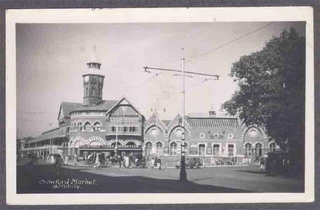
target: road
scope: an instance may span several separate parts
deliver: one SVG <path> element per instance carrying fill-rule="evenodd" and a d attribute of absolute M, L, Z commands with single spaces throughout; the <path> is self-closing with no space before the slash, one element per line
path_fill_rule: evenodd
<path fill-rule="evenodd" d="M 40 161 L 39 165 L 28 168 L 19 165 L 17 168 L 17 193 L 103 193 L 191 193 L 195 192 L 200 193 L 216 193 L 249 192 L 304 192 L 304 183 L 302 179 L 297 179 L 282 177 L 277 177 L 269 176 L 256 165 L 250 166 L 239 166 L 219 167 L 195 169 L 187 169 L 187 173 L 188 183 L 182 183 L 176 182 L 179 178 L 179 169 L 165 169 L 161 170 L 155 169 L 145 169 L 105 168 L 95 169 L 87 167 L 77 166 L 63 166 L 60 175 L 55 175 L 53 165 L 46 163 Z"/>

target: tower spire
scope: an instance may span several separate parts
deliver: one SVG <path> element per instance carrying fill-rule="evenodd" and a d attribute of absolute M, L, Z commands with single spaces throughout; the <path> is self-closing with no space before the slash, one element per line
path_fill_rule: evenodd
<path fill-rule="evenodd" d="M 85 73 L 83 75 L 83 80 L 84 94 L 83 101 L 84 105 L 91 106 L 97 105 L 98 103 L 102 101 L 102 94 L 104 75 L 101 74 L 101 63 L 97 60 L 96 51 L 96 47 L 94 44 L 93 48 L 93 52 L 89 61 L 87 64 L 87 68 Z"/>

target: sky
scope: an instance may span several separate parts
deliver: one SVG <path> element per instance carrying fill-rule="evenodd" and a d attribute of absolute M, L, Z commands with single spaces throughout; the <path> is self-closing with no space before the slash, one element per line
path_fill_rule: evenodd
<path fill-rule="evenodd" d="M 305 35 L 305 24 L 296 22 L 221 22 L 209 23 L 143 23 L 101 24 L 17 24 L 16 31 L 16 42 L 17 104 L 17 137 L 36 136 L 47 130 L 58 126 L 57 120 L 60 103 L 64 101 L 83 103 L 83 84 L 82 75 L 93 53 L 93 46 L 96 46 L 96 55 L 102 66 L 102 72 L 105 76 L 103 91 L 103 100 L 118 100 L 124 96 L 148 119 L 156 108 L 161 119 L 172 119 L 181 109 L 181 76 L 157 71 L 145 72 L 143 66 L 181 70 L 181 48 L 184 48 L 185 70 L 202 73 L 220 75 L 219 80 L 215 80 L 211 77 L 198 76 L 186 77 L 186 114 L 193 113 L 206 113 L 212 109 L 219 112 L 222 103 L 230 99 L 238 86 L 229 75 L 233 63 L 237 62 L 242 56 L 261 50 L 273 36 L 279 36 L 282 30 L 294 27 L 300 35 Z"/>

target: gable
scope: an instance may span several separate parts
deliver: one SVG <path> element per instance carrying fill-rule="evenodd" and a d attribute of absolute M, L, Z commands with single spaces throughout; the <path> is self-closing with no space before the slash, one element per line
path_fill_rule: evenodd
<path fill-rule="evenodd" d="M 106 114 L 107 115 L 112 112 L 113 113 L 115 113 L 115 110 L 118 108 L 116 107 L 123 106 L 128 106 L 132 108 L 137 114 L 138 115 L 143 116 L 139 110 L 128 100 L 124 97 L 123 97 L 115 104 L 114 105 L 114 106 L 107 111 Z"/>
<path fill-rule="evenodd" d="M 114 115 L 123 116 L 121 115 L 130 116 L 137 116 L 141 115 L 129 104 L 130 105 L 122 105 L 118 104 L 120 105 L 116 107 L 112 110 L 111 115 L 111 116 Z"/>
<path fill-rule="evenodd" d="M 58 116 L 58 120 L 60 120 L 64 118 L 64 115 L 63 108 L 64 107 L 60 106 L 60 110 Z"/>
<path fill-rule="evenodd" d="M 123 99 L 119 102 L 119 105 L 130 105 L 130 104 L 125 98 Z"/>

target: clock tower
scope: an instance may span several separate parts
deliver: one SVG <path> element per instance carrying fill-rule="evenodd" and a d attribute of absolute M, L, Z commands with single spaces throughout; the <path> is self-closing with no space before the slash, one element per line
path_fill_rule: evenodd
<path fill-rule="evenodd" d="M 87 64 L 87 68 L 84 74 L 83 75 L 83 87 L 84 89 L 83 104 L 87 106 L 94 106 L 98 104 L 98 103 L 102 101 L 102 93 L 103 87 L 104 75 L 102 75 L 101 68 L 101 63 L 97 60 L 96 56 L 95 47 L 94 45 L 94 50 L 93 55 L 91 59 Z"/>

